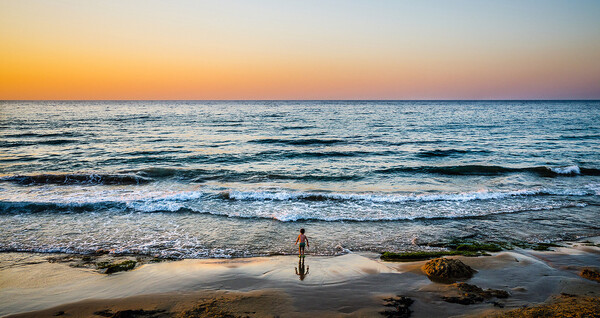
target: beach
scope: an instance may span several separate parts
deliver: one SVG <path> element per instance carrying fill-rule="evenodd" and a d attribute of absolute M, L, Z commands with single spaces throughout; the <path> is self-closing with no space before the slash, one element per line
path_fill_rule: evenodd
<path fill-rule="evenodd" d="M 108 317 L 129 310 L 133 317 L 163 317 L 174 316 L 209 317 L 213 316 L 234 317 L 297 317 L 309 315 L 321 317 L 376 317 L 388 309 L 386 299 L 399 296 L 407 297 L 415 301 L 409 307 L 414 317 L 494 316 L 513 310 L 553 301 L 557 297 L 600 297 L 600 283 L 578 276 L 584 268 L 600 269 L 600 238 L 596 237 L 580 242 L 564 242 L 548 251 L 520 249 L 507 250 L 480 257 L 448 256 L 460 260 L 477 271 L 472 278 L 460 281 L 486 289 L 504 290 L 510 294 L 508 298 L 493 298 L 467 305 L 444 301 L 443 297 L 461 295 L 455 284 L 435 282 L 427 277 L 420 268 L 428 261 L 396 262 L 381 261 L 376 253 L 351 253 L 340 256 L 311 256 L 299 260 L 297 255 L 228 259 L 193 259 L 153 262 L 147 259 L 133 270 L 107 274 L 91 266 L 81 266 L 81 259 L 86 255 L 54 255 L 30 253 L 2 253 L 0 275 L 0 315 L 12 317 Z M 97 256 L 117 263 L 135 256 Z M 305 267 L 303 277 L 298 272 L 302 260 Z"/>
<path fill-rule="evenodd" d="M 598 283 L 578 276 L 584 267 L 598 268 L 600 185 L 600 109 L 597 101 L 2 101 L 0 175 L 0 315 L 42 316 L 234 316 L 381 316 L 382 311 L 395 318 L 410 310 L 414 317 L 488 315 L 551 301 L 582 301 L 597 294 Z M 423 274 L 424 258 L 457 258 L 472 268 L 473 276 L 462 281 L 442 282 Z M 294 241 L 303 227 L 310 242 L 309 254 L 301 264 Z"/>
<path fill-rule="evenodd" d="M 0 317 L 32 317 L 216 317 L 225 318 L 276 317 L 520 317 L 600 318 L 600 18 L 600 1 L 364 1 L 140 1 L 0 0 Z"/>

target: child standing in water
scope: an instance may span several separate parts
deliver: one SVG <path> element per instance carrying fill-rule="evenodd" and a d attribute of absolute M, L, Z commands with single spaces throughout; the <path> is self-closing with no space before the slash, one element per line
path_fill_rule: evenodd
<path fill-rule="evenodd" d="M 300 229 L 300 234 L 297 239 L 295 244 L 298 244 L 298 242 L 300 243 L 299 246 L 299 257 L 305 257 L 304 253 L 305 247 L 309 247 L 309 244 L 308 239 L 304 233 L 305 233 L 305 229 Z"/>

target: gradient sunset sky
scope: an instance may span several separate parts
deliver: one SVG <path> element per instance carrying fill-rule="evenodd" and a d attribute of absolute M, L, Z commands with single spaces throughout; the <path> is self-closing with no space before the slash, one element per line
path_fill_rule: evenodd
<path fill-rule="evenodd" d="M 326 1 L 158 1 L 150 0 L 82 1 L 0 0 L 0 99 L 537 99 L 600 99 L 600 1 L 507 0 L 497 1 Z"/>

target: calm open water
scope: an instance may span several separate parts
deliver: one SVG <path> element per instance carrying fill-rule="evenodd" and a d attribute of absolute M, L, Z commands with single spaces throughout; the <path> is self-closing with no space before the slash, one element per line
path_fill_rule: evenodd
<path fill-rule="evenodd" d="M 552 241 L 600 235 L 600 101 L 495 102 L 445 101 L 141 101 L 5 102 L 0 104 L 0 251 L 90 252 L 99 249 L 173 257 L 234 257 L 296 252 L 293 244 L 299 228 L 304 227 L 312 243 L 309 252 L 328 255 L 352 251 L 409 250 L 424 244 L 459 237 L 473 237 L 484 240 Z"/>

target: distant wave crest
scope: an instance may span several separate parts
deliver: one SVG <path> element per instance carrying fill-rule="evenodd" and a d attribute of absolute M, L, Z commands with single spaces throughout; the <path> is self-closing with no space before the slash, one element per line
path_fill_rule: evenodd
<path fill-rule="evenodd" d="M 41 174 L 39 175 L 23 175 L 9 176 L 0 178 L 0 181 L 9 182 L 26 185 L 37 184 L 56 184 L 60 185 L 87 184 L 118 185 L 127 185 L 142 184 L 150 182 L 151 180 L 139 176 L 131 175 L 94 174 Z"/>
<path fill-rule="evenodd" d="M 445 175 L 499 175 L 513 173 L 533 173 L 543 177 L 570 176 L 581 175 L 596 176 L 600 175 L 600 169 L 590 168 L 581 168 L 575 165 L 563 167 L 547 167 L 543 166 L 535 167 L 518 168 L 489 165 L 460 165 L 456 166 L 435 166 L 407 167 L 403 166 L 399 167 L 393 167 L 375 170 L 375 172 L 384 174 L 395 173 L 431 173 Z"/>
<path fill-rule="evenodd" d="M 515 173 L 532 173 L 541 177 L 600 176 L 600 169 L 592 168 L 585 168 L 575 165 L 560 167 L 542 167 L 517 168 L 489 165 L 460 165 L 456 166 L 427 166 L 411 167 L 401 166 L 378 169 L 368 172 L 360 172 L 345 174 L 302 173 L 267 171 L 240 171 L 224 169 L 184 169 L 153 167 L 136 170 L 129 170 L 114 174 L 83 173 L 79 174 L 57 174 L 17 175 L 0 177 L 0 182 L 10 182 L 23 185 L 40 184 L 74 185 L 81 184 L 118 185 L 135 185 L 144 184 L 164 179 L 175 179 L 183 182 L 202 183 L 208 181 L 235 182 L 266 182 L 276 180 L 304 181 L 308 182 L 319 181 L 324 182 L 355 181 L 376 175 L 396 174 L 401 173 L 415 174 L 419 173 L 455 176 L 472 176 L 501 175 Z M 352 153 L 330 153 L 308 152 L 304 156 L 352 156 Z"/>

